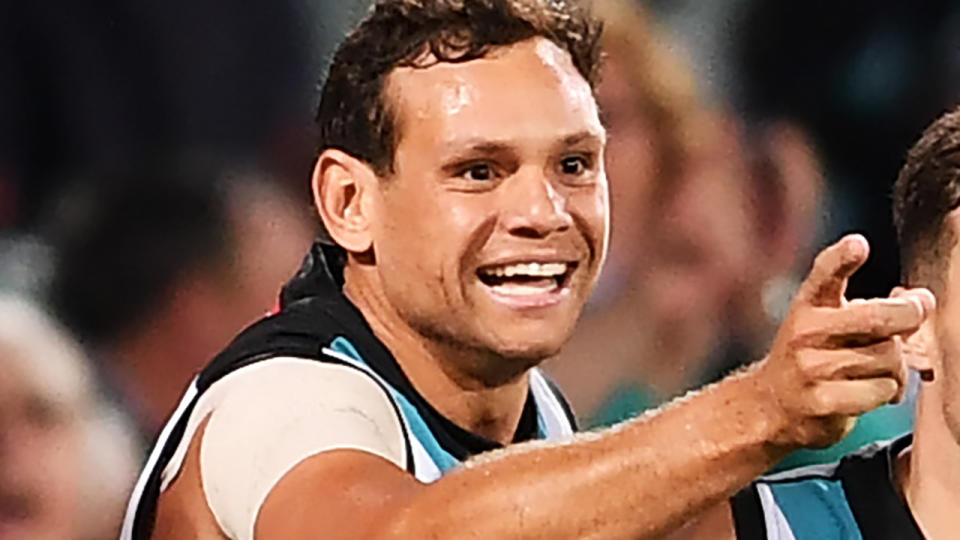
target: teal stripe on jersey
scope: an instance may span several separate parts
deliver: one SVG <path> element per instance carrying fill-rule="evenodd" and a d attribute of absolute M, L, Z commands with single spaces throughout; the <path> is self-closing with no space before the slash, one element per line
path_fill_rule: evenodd
<path fill-rule="evenodd" d="M 390 391 L 392 396 L 399 407 L 413 436 L 419 441 L 440 471 L 444 473 L 460 464 L 458 460 L 441 447 L 439 443 L 417 410 L 406 397 L 388 384 L 384 384 Z M 330 349 L 355 360 L 368 370 L 370 369 L 354 346 L 345 337 L 338 337 L 330 343 Z"/>
<path fill-rule="evenodd" d="M 786 518 L 797 540 L 862 540 L 862 536 L 848 503 L 840 480 L 813 478 L 789 482 L 768 484 L 780 509 Z"/>

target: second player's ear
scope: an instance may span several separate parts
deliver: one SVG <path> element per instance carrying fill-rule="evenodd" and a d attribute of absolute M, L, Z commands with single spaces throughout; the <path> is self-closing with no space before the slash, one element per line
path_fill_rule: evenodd
<path fill-rule="evenodd" d="M 923 289 L 906 289 L 902 287 L 895 287 L 890 296 L 894 298 L 903 298 L 910 297 L 924 308 L 925 319 L 919 329 L 912 334 L 902 337 L 904 361 L 909 369 L 919 372 L 922 380 L 928 382 L 933 380 L 938 356 L 937 344 L 934 333 L 936 314 L 936 300 L 930 291 Z"/>
<path fill-rule="evenodd" d="M 371 200 L 378 179 L 372 168 L 367 163 L 340 150 L 326 149 L 318 158 L 313 172 L 312 185 L 315 206 L 330 237 L 339 245 L 348 251 L 356 253 L 367 252 L 373 244 L 370 223 L 372 209 Z"/>

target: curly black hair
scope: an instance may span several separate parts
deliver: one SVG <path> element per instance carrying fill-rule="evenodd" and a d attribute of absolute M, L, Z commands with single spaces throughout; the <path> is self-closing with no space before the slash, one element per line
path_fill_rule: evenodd
<path fill-rule="evenodd" d="M 391 172 L 397 138 L 395 121 L 384 93 L 385 82 L 391 71 L 398 67 L 427 67 L 438 62 L 463 62 L 482 57 L 492 48 L 509 45 L 537 36 L 547 38 L 569 53 L 576 68 L 592 87 L 596 85 L 600 54 L 599 43 L 601 26 L 577 0 L 378 0 L 369 13 L 347 37 L 335 53 L 321 95 L 316 118 L 320 135 L 318 153 L 329 148 L 337 148 L 367 162 L 381 175 Z"/>
<path fill-rule="evenodd" d="M 960 205 L 960 107 L 940 117 L 929 126 L 909 152 L 895 184 L 893 198 L 893 213 L 901 254 L 901 267 L 905 279 L 910 285 L 925 286 L 936 286 L 942 278 L 942 270 L 958 233 L 945 226 L 947 215 Z"/>

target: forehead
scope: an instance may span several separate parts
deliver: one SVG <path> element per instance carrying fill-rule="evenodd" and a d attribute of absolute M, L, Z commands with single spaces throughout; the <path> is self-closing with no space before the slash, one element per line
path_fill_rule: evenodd
<path fill-rule="evenodd" d="M 387 85 L 387 96 L 393 103 L 401 138 L 428 138 L 440 143 L 466 139 L 537 140 L 563 137 L 571 133 L 587 131 L 604 136 L 591 87 L 576 69 L 568 53 L 549 40 L 542 38 L 533 38 L 510 46 L 495 49 L 482 58 L 461 63 L 441 62 L 427 68 L 400 68 L 391 73 Z"/>

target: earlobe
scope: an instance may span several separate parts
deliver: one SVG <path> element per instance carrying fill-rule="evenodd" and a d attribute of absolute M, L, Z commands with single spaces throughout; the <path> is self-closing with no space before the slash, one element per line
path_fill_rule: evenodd
<path fill-rule="evenodd" d="M 315 205 L 326 229 L 332 240 L 345 249 L 354 253 L 361 253 L 370 250 L 372 246 L 372 237 L 370 227 L 369 205 L 365 199 L 372 195 L 371 190 L 376 179 L 376 175 L 368 164 L 342 151 L 334 149 L 327 149 L 318 157 L 312 179 L 312 185 Z"/>

